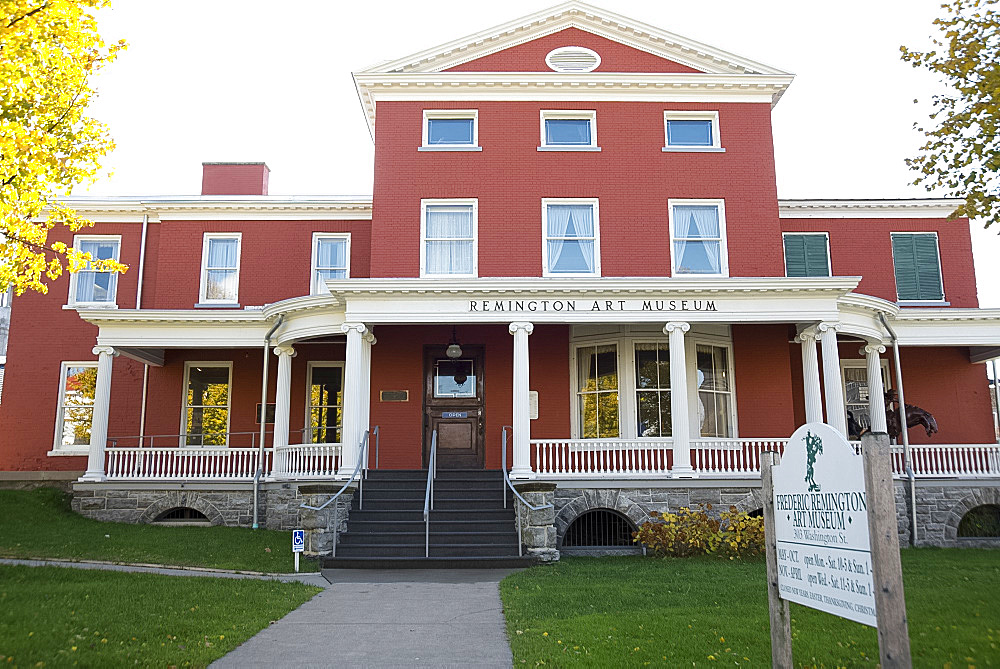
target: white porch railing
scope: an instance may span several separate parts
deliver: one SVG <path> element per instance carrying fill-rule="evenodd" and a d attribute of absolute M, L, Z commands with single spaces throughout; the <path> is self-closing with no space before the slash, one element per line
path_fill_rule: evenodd
<path fill-rule="evenodd" d="M 252 480 L 258 464 L 259 449 L 253 448 L 203 447 L 140 447 L 106 448 L 107 460 L 106 476 L 110 480 Z M 271 449 L 265 449 L 263 470 L 270 471 Z"/>
<path fill-rule="evenodd" d="M 671 440 L 587 439 L 583 440 L 532 440 L 535 473 L 541 478 L 624 478 L 665 477 L 670 475 L 673 461 Z M 761 452 L 773 450 L 783 453 L 788 439 L 725 439 L 701 438 L 691 440 L 691 464 L 697 476 L 719 478 L 756 478 L 760 476 Z M 948 445 L 911 445 L 915 478 L 1000 478 L 1000 444 Z M 892 446 L 893 473 L 898 477 L 905 476 L 903 446 Z M 860 442 L 850 442 L 860 454 Z"/>
<path fill-rule="evenodd" d="M 341 461 L 341 443 L 331 443 L 311 444 L 295 444 L 277 448 L 274 455 L 274 464 L 271 477 L 281 479 L 331 479 L 336 475 Z"/>

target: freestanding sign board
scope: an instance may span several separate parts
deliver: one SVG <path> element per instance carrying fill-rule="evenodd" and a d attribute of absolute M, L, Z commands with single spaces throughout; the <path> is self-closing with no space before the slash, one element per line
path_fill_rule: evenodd
<path fill-rule="evenodd" d="M 294 557 L 294 564 L 295 572 L 299 571 L 300 554 L 304 552 L 305 538 L 304 530 L 300 529 L 296 529 L 292 531 L 292 549 Z"/>
<path fill-rule="evenodd" d="M 793 434 L 778 465 L 773 468 L 773 501 L 777 564 L 778 590 L 782 598 L 871 626 L 876 626 L 876 617 L 864 468 L 863 459 L 838 431 L 823 423 L 807 423 Z"/>

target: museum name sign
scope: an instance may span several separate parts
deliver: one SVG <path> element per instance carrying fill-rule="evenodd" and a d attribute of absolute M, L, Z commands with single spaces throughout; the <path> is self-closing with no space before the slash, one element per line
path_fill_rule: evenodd
<path fill-rule="evenodd" d="M 716 300 L 692 299 L 649 300 L 625 300 L 559 299 L 499 300 L 477 299 L 468 301 L 468 312 L 482 313 L 567 312 L 718 312 Z"/>

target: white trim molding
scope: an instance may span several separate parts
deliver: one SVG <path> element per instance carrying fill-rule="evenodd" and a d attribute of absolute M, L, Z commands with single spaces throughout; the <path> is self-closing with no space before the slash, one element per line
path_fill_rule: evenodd
<path fill-rule="evenodd" d="M 779 199 L 779 217 L 785 219 L 831 218 L 837 219 L 900 218 L 932 218 L 947 219 L 963 200 L 943 198 L 925 199 Z"/>
<path fill-rule="evenodd" d="M 540 113 L 540 135 L 538 151 L 589 151 L 600 152 L 600 148 L 597 139 L 597 115 L 596 110 L 574 110 L 566 109 L 546 110 L 542 109 Z M 547 141 L 546 121 L 583 120 L 589 123 L 590 142 L 586 144 L 561 144 L 557 143 L 551 144 Z"/>
<path fill-rule="evenodd" d="M 715 110 L 664 110 L 664 143 L 662 151 L 667 152 L 726 152 L 721 143 L 719 116 L 719 112 Z M 691 121 L 693 120 L 709 121 L 711 125 L 711 135 L 712 143 L 708 145 L 693 145 L 671 144 L 669 140 L 669 121 Z"/>
<path fill-rule="evenodd" d="M 242 243 L 242 232 L 204 232 L 203 237 L 203 244 L 200 268 L 199 299 L 198 304 L 225 305 L 236 305 L 239 301 L 239 290 Z M 210 269 L 218 271 L 236 271 L 236 287 L 235 294 L 232 298 L 212 299 L 207 297 L 207 276 Z M 212 240 L 231 240 L 236 239 L 236 258 L 234 267 L 216 268 L 209 268 L 207 264 L 209 257 L 210 244 Z"/>
<path fill-rule="evenodd" d="M 418 150 L 423 151 L 482 151 L 479 141 L 479 122 L 477 109 L 424 109 L 423 113 L 422 126 L 422 142 Z M 441 144 L 429 144 L 430 120 L 472 120 L 472 140 L 470 144 L 459 143 Z"/>

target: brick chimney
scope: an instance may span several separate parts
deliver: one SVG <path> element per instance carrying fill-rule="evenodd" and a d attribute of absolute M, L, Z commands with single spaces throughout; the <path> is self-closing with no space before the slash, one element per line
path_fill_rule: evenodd
<path fill-rule="evenodd" d="M 269 169 L 264 162 L 203 162 L 203 171 L 202 195 L 268 195 L 268 183 Z"/>

